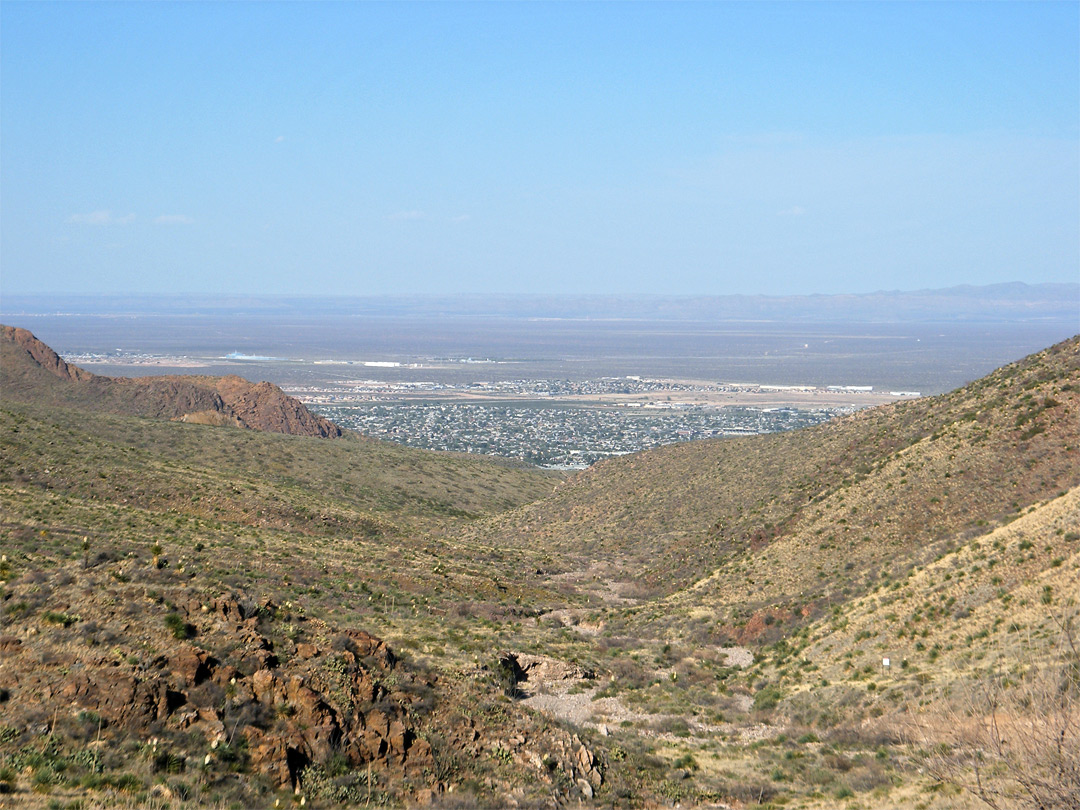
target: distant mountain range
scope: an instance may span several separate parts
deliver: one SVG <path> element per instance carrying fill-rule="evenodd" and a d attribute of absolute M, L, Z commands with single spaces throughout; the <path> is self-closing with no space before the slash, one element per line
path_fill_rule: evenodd
<path fill-rule="evenodd" d="M 1030 285 L 1018 282 L 980 286 L 966 285 L 937 289 L 849 294 L 775 296 L 756 295 L 669 296 L 665 295 L 472 295 L 441 296 L 409 295 L 369 296 L 169 295 L 6 295 L 0 305 L 4 315 L 60 313 L 110 315 L 145 314 L 319 314 L 384 316 L 681 320 L 703 321 L 868 322 L 1057 322 L 1080 325 L 1080 284 L 1052 283 Z"/>

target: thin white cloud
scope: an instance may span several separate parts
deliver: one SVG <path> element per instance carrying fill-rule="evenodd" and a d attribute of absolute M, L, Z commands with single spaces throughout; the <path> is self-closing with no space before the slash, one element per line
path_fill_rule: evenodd
<path fill-rule="evenodd" d="M 450 218 L 450 222 L 455 223 L 462 223 L 470 220 L 472 215 L 466 214 L 462 214 Z"/>
<path fill-rule="evenodd" d="M 135 213 L 131 213 L 121 216 L 116 216 L 109 210 L 99 210 L 87 213 L 77 213 L 70 216 L 67 221 L 69 223 L 83 225 L 103 226 L 116 225 L 127 225 L 133 223 L 136 217 Z"/>
<path fill-rule="evenodd" d="M 388 215 L 388 219 L 401 221 L 408 220 L 417 220 L 427 218 L 424 212 L 420 210 L 409 210 L 407 211 L 401 211 Z"/>
<path fill-rule="evenodd" d="M 274 140 L 275 143 L 283 143 L 286 139 L 287 138 L 283 135 L 278 135 Z"/>
<path fill-rule="evenodd" d="M 777 216 L 787 216 L 798 217 L 803 216 L 806 212 L 802 206 L 794 206 L 790 208 L 778 211 Z"/>
<path fill-rule="evenodd" d="M 154 220 L 154 224 L 165 225 L 189 225 L 194 224 L 194 219 L 190 216 L 179 214 L 166 214 L 158 216 Z"/>

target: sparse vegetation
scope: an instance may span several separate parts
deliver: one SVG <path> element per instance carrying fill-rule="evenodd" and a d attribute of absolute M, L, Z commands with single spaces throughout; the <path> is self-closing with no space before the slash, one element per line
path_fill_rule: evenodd
<path fill-rule="evenodd" d="M 942 714 L 936 715 L 931 728 L 925 722 L 918 727 L 915 738 L 925 752 L 922 760 L 937 779 L 964 789 L 995 810 L 1007 808 L 1076 808 L 1080 799 L 1080 650 L 1076 638 L 1076 607 L 1059 616 L 1052 617 L 1059 631 L 1052 657 L 1039 665 L 1030 665 L 1018 675 L 989 672 L 971 682 L 965 694 L 936 697 L 946 706 Z"/>
<path fill-rule="evenodd" d="M 21 673 L 0 692 L 0 791 L 26 801 L 148 806 L 169 792 L 169 806 L 292 803 L 390 805 L 417 800 L 495 806 L 513 792 L 524 807 L 554 800 L 625 806 L 641 800 L 817 807 L 964 806 L 953 788 L 978 774 L 1000 806 L 1015 806 L 1027 765 L 1057 761 L 974 736 L 977 717 L 1047 718 L 1047 731 L 1077 706 L 1074 657 L 1061 659 L 1060 616 L 1074 609 L 1080 553 L 1077 429 L 1076 341 L 943 397 L 885 408 L 795 434 L 685 445 L 605 462 L 552 489 L 563 477 L 484 459 L 427 454 L 352 437 L 333 442 L 71 411 L 0 399 L 2 525 L 0 529 L 0 671 Z M 387 730 L 379 756 L 349 748 L 341 727 L 357 717 Z M 552 660 L 578 674 L 547 678 L 503 663 L 508 650 Z M 274 759 L 275 741 L 334 726 L 339 732 Z M 413 771 L 386 755 L 397 734 L 425 756 Z M 573 719 L 527 710 L 521 703 L 546 696 L 579 712 Z M 903 719 L 925 719 L 925 738 L 899 738 Z M 106 694 L 126 695 L 123 707 L 149 707 L 139 724 Z M 940 783 L 919 772 L 928 751 Z"/>

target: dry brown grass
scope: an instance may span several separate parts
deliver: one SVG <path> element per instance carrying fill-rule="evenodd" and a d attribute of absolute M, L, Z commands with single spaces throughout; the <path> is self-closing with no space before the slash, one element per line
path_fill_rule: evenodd
<path fill-rule="evenodd" d="M 1029 665 L 1021 674 L 989 673 L 951 694 L 932 694 L 930 706 L 916 717 L 911 738 L 926 751 L 922 759 L 931 774 L 942 782 L 959 786 L 995 810 L 1026 808 L 1033 810 L 1075 810 L 1080 807 L 1080 650 L 1076 638 L 1076 608 L 1068 609 L 1056 617 L 1059 630 L 1054 656 L 1047 662 Z"/>

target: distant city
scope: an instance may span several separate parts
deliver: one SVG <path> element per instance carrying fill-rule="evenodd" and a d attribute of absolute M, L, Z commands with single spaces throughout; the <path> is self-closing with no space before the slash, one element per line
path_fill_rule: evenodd
<path fill-rule="evenodd" d="M 782 431 L 812 425 L 884 400 L 918 395 L 918 391 L 874 394 L 872 386 L 833 385 L 827 387 L 709 383 L 645 378 L 634 375 L 585 380 L 526 379 L 455 384 L 431 381 L 340 380 L 329 384 L 287 387 L 288 392 L 302 399 L 311 409 L 343 426 L 372 436 L 426 449 L 496 455 L 520 459 L 546 468 L 581 469 L 605 458 L 681 441 Z"/>
<path fill-rule="evenodd" d="M 655 406 L 608 408 L 555 406 L 551 407 L 445 402 L 410 404 L 331 405 L 309 404 L 310 408 L 343 426 L 372 436 L 426 449 L 489 454 L 521 459 L 547 468 L 580 469 L 611 456 L 687 440 L 783 431 L 819 423 L 855 408 L 824 408 L 818 409 L 684 406 L 665 409 Z"/>
<path fill-rule="evenodd" d="M 485 357 L 430 357 L 421 362 L 350 359 L 297 360 L 235 351 L 215 357 L 116 351 L 68 355 L 75 364 L 158 371 L 189 370 L 223 361 L 260 370 L 235 369 L 246 376 L 277 376 L 285 391 L 341 426 L 371 436 L 423 449 L 496 455 L 555 469 L 583 469 L 602 459 L 682 441 L 783 431 L 813 425 L 864 407 L 922 395 L 917 391 L 878 391 L 870 384 L 764 384 L 652 378 L 637 374 L 583 379 L 521 378 L 458 379 L 457 367 L 496 376 L 524 364 Z M 380 371 L 399 372 L 409 378 L 374 379 L 349 376 L 360 369 L 366 375 Z"/>

